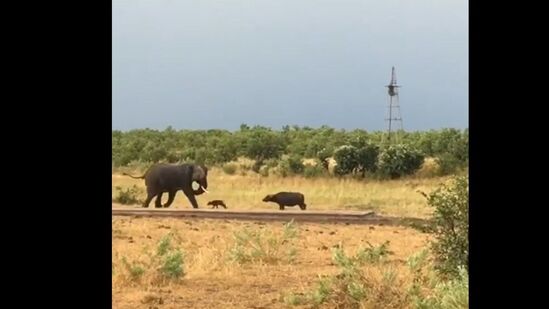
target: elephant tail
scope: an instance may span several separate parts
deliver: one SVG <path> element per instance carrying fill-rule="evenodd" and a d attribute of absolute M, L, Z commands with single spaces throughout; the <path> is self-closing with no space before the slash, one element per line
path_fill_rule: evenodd
<path fill-rule="evenodd" d="M 122 174 L 130 177 L 136 179 L 144 179 L 145 177 L 145 175 L 139 176 L 138 177 L 134 176 L 131 175 L 126 173 L 122 173 Z"/>

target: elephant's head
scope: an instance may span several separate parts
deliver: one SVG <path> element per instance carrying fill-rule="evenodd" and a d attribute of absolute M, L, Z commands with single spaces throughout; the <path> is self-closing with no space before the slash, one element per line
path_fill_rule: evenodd
<path fill-rule="evenodd" d="M 199 186 L 197 190 L 193 189 L 193 194 L 198 195 L 205 193 L 204 192 L 208 193 L 207 189 L 208 185 L 207 178 L 208 168 L 202 165 L 193 165 L 191 171 L 192 171 L 191 180 L 191 186 L 193 182 L 196 182 Z"/>

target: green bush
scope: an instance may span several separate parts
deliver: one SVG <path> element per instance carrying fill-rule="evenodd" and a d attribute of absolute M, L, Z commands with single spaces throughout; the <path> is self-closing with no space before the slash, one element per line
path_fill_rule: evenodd
<path fill-rule="evenodd" d="M 457 277 L 448 281 L 444 281 L 437 284 L 434 289 L 434 293 L 427 297 L 416 296 L 411 299 L 413 299 L 414 307 L 418 309 L 465 309 L 469 308 L 469 283 L 468 272 L 463 268 L 459 268 Z"/>
<path fill-rule="evenodd" d="M 319 159 L 323 168 L 327 170 L 329 165 L 327 159 L 334 155 L 334 150 L 345 145 L 355 147 L 355 155 L 347 153 L 345 158 L 339 158 L 337 173 L 341 175 L 360 173 L 364 177 L 366 173 L 373 173 L 377 167 L 375 158 L 376 154 L 375 148 L 381 145 L 382 132 L 367 132 L 363 130 L 338 130 L 324 126 L 315 129 L 310 127 L 286 126 L 280 131 L 260 126 L 250 127 L 244 124 L 240 130 L 232 132 L 227 130 L 176 130 L 169 128 L 165 130 L 137 129 L 125 132 L 112 130 L 112 161 L 115 168 L 129 165 L 133 162 L 151 163 L 156 162 L 190 162 L 205 163 L 212 166 L 221 166 L 225 163 L 233 161 L 240 156 L 244 156 L 258 163 L 253 168 L 257 173 L 261 166 L 284 155 L 301 158 L 306 157 Z M 423 132 L 401 132 L 402 143 L 415 147 L 427 156 L 439 158 L 444 174 L 453 173 L 453 169 L 462 170 L 468 165 L 468 130 L 443 129 Z M 303 173 L 298 164 L 296 173 Z"/>
<path fill-rule="evenodd" d="M 296 155 L 293 155 L 289 157 L 280 161 L 279 162 L 278 169 L 279 173 L 283 175 L 284 178 L 287 175 L 291 175 L 302 174 L 305 168 L 305 166 L 302 162 L 302 158 Z"/>
<path fill-rule="evenodd" d="M 237 165 L 233 163 L 226 163 L 228 164 L 224 164 L 222 168 L 225 173 L 229 175 L 234 175 L 236 173 L 237 169 Z"/>
<path fill-rule="evenodd" d="M 449 185 L 443 185 L 427 196 L 427 200 L 429 205 L 434 208 L 433 219 L 433 229 L 435 237 L 432 247 L 436 264 L 435 268 L 443 274 L 451 276 L 458 276 L 460 267 L 468 270 L 469 245 L 468 240 L 468 213 L 469 205 L 468 176 L 460 176 L 454 178 Z"/>
<path fill-rule="evenodd" d="M 450 154 L 446 153 L 439 155 L 435 160 L 439 167 L 438 172 L 439 175 L 449 175 L 454 173 L 460 168 L 463 166 L 463 162 L 462 162 L 454 156 Z"/>
<path fill-rule="evenodd" d="M 366 144 L 357 150 L 357 157 L 358 169 L 362 174 L 363 178 L 367 171 L 368 172 L 372 173 L 376 171 L 377 167 L 377 162 L 379 154 L 379 147 L 375 145 L 366 143 Z"/>
<path fill-rule="evenodd" d="M 424 156 L 418 151 L 405 144 L 390 145 L 380 153 L 377 164 L 378 170 L 380 174 L 386 177 L 395 178 L 415 173 L 421 166 L 424 160 Z"/>
<path fill-rule="evenodd" d="M 349 145 L 345 145 L 340 147 L 334 151 L 334 159 L 337 164 L 335 168 L 335 173 L 338 175 L 344 175 L 349 174 L 355 171 L 359 164 L 358 162 L 359 158 L 358 153 L 358 149 L 354 146 Z"/>
<path fill-rule="evenodd" d="M 116 196 L 113 199 L 114 202 L 119 203 L 125 205 L 131 205 L 140 204 L 143 202 L 137 197 L 143 192 L 140 188 L 135 185 L 133 185 L 133 186 L 129 188 L 123 189 L 119 186 L 114 187 L 118 192 Z"/>
<path fill-rule="evenodd" d="M 173 251 L 165 255 L 160 271 L 162 272 L 162 274 L 170 278 L 179 278 L 184 275 L 183 264 L 183 255 L 181 251 L 177 250 Z"/>
<path fill-rule="evenodd" d="M 305 167 L 303 163 L 302 162 L 302 158 L 298 156 L 294 155 L 292 156 L 291 156 L 287 159 L 288 163 L 289 170 L 294 174 L 302 174 L 304 170 Z"/>
<path fill-rule="evenodd" d="M 318 165 L 312 166 L 308 165 L 304 167 L 304 171 L 303 172 L 304 176 L 308 178 L 312 178 L 326 175 L 328 173 L 327 172 L 319 163 Z"/>
<path fill-rule="evenodd" d="M 320 163 L 323 168 L 327 171 L 328 171 L 329 167 L 329 159 L 333 154 L 333 150 L 325 148 L 322 148 L 321 150 L 316 153 L 316 157 Z"/>

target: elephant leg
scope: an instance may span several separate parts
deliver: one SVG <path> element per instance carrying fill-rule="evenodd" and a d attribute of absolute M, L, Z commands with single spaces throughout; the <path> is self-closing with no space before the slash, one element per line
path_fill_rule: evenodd
<path fill-rule="evenodd" d="M 169 191 L 169 195 L 168 200 L 166 204 L 164 204 L 164 208 L 168 208 L 173 202 L 177 191 L 173 190 L 175 191 Z"/>
<path fill-rule="evenodd" d="M 198 205 L 194 195 L 192 191 L 193 190 L 185 190 L 184 192 L 188 199 L 191 203 L 193 208 L 198 208 Z"/>
<path fill-rule="evenodd" d="M 157 196 L 156 200 L 155 201 L 155 208 L 160 208 L 162 207 L 161 200 L 163 193 L 164 192 L 160 192 Z"/>
<path fill-rule="evenodd" d="M 147 197 L 142 206 L 143 208 L 147 208 L 149 205 L 151 201 L 154 197 L 156 195 L 154 195 L 150 193 L 149 194 L 148 192 Z"/>

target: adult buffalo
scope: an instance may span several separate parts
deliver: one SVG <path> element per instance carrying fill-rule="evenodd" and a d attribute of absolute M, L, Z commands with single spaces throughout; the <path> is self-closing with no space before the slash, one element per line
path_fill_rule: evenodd
<path fill-rule="evenodd" d="M 299 205 L 301 210 L 305 210 L 307 206 L 304 201 L 304 194 L 297 192 L 279 192 L 279 193 L 268 195 L 263 199 L 263 202 L 273 202 L 278 204 L 280 210 L 284 210 L 286 206 L 294 206 Z"/>

